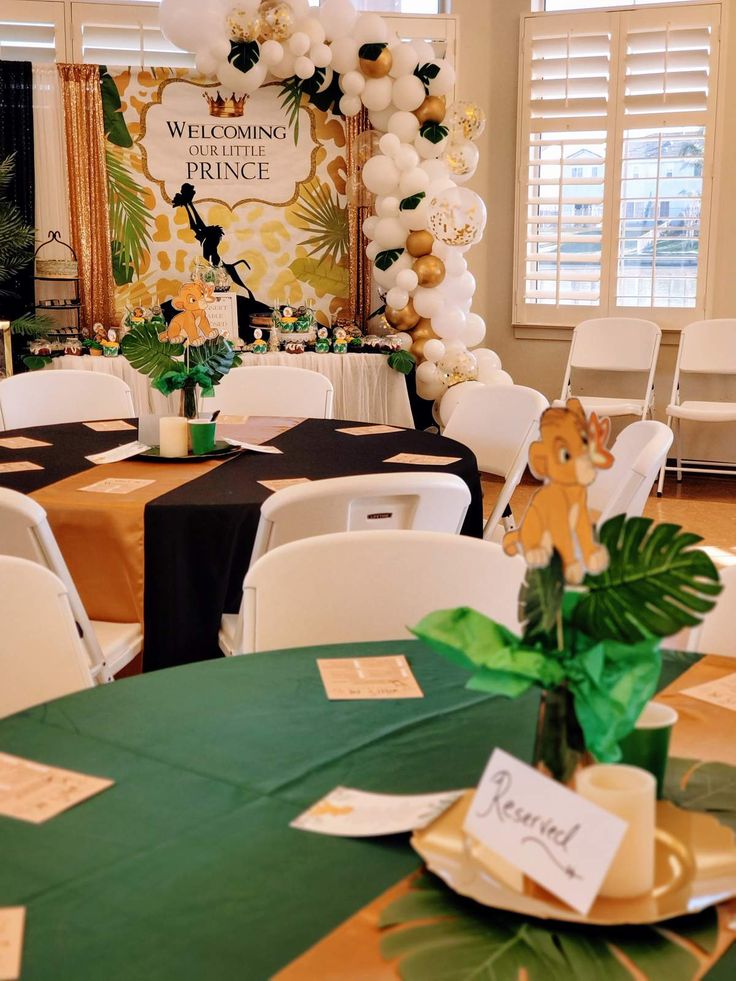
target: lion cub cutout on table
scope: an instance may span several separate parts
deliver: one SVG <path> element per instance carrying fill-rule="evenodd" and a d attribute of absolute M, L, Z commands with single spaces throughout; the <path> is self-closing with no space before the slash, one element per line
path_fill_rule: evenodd
<path fill-rule="evenodd" d="M 158 335 L 161 341 L 167 340 L 173 343 L 185 342 L 192 346 L 198 346 L 219 335 L 219 331 L 211 325 L 206 312 L 207 305 L 215 300 L 213 287 L 194 282 L 182 285 L 177 296 L 172 299 L 172 306 L 182 312 L 173 317 L 166 330 Z"/>
<path fill-rule="evenodd" d="M 519 528 L 507 533 L 503 540 L 504 551 L 511 556 L 522 552 L 530 568 L 542 568 L 548 565 L 555 549 L 561 557 L 565 579 L 571 585 L 581 584 L 586 572 L 596 574 L 605 570 L 608 564 L 608 551 L 596 539 L 594 525 L 587 508 L 587 488 L 595 480 L 597 469 L 609 469 L 615 460 L 606 447 L 610 432 L 610 419 L 599 420 L 593 412 L 588 420 L 579 399 L 570 398 L 564 407 L 550 407 L 542 414 L 540 422 L 540 440 L 530 446 L 529 465 L 533 475 L 544 482 L 544 486 L 536 491 Z"/>

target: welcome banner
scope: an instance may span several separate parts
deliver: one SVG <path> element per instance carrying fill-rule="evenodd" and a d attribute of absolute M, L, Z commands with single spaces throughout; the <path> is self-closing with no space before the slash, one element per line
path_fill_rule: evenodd
<path fill-rule="evenodd" d="M 347 306 L 349 287 L 349 227 L 346 203 L 346 131 L 342 120 L 311 105 L 296 104 L 285 86 L 275 82 L 250 97 L 237 98 L 215 83 L 185 69 L 102 69 L 111 224 L 117 315 L 122 316 L 129 307 L 166 302 L 189 277 L 198 258 L 223 267 L 233 280 L 235 290 L 253 311 L 260 305 L 311 303 L 325 315 Z"/>

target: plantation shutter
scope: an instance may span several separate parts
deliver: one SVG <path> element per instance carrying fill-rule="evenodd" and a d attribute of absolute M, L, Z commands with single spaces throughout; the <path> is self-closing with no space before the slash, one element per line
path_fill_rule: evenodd
<path fill-rule="evenodd" d="M 65 55 L 64 14 L 64 3 L 29 0 L 3 0 L 0 10 L 0 57 L 5 60 L 20 61 L 30 61 L 36 63 L 52 63 L 57 60 L 63 60 Z"/>
<path fill-rule="evenodd" d="M 72 13 L 75 59 L 87 63 L 122 66 L 187 68 L 194 66 L 194 55 L 180 50 L 164 38 L 158 23 L 158 8 L 134 4 L 122 4 L 108 5 L 89 3 L 72 3 Z"/>

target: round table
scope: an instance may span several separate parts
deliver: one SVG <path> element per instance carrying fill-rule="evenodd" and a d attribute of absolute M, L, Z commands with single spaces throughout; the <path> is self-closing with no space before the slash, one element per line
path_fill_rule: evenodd
<path fill-rule="evenodd" d="M 114 780 L 113 787 L 37 827 L 0 816 L 0 906 L 26 905 L 28 909 L 22 977 L 42 981 L 62 978 L 161 981 L 242 978 L 258 981 L 270 977 L 421 864 L 404 836 L 369 839 L 340 839 L 289 829 L 292 819 L 338 785 L 385 793 L 438 792 L 475 785 L 495 745 L 523 759 L 530 759 L 539 697 L 533 690 L 514 702 L 466 690 L 467 673 L 415 641 L 405 641 L 274 652 L 186 666 L 79 693 L 0 721 L 0 748 L 8 753 Z M 351 657 L 405 653 L 425 695 L 424 699 L 351 702 L 327 702 L 315 661 L 318 656 Z M 665 655 L 662 685 L 669 684 L 698 660 L 696 655 Z M 606 933 L 596 928 L 579 971 L 564 966 L 553 976 L 582 979 Z M 381 962 L 375 927 L 364 943 L 346 947 L 347 957 Z M 360 971 L 343 962 L 329 978 L 397 976 Z M 712 977 L 728 978 L 736 968 L 736 948 L 721 961 Z M 655 933 L 631 931 L 632 946 L 656 942 Z M 476 907 L 477 922 L 498 923 L 495 912 Z"/>
<path fill-rule="evenodd" d="M 3 433 L 3 438 L 26 437 L 45 445 L 0 449 L 0 464 L 29 464 L 35 468 L 0 473 L 0 485 L 33 495 L 45 510 L 91 620 L 144 623 L 144 671 L 220 656 L 217 639 L 222 613 L 238 611 L 262 503 L 272 491 L 259 482 L 297 478 L 317 479 L 354 474 L 439 469 L 459 475 L 468 485 L 473 497 L 462 532 L 479 538 L 482 534 L 482 494 L 475 456 L 465 446 L 440 436 L 411 429 L 360 437 L 337 432 L 350 422 L 250 417 L 246 423 L 224 423 L 220 433 L 253 442 L 269 442 L 283 451 L 281 455 L 245 453 L 222 462 L 169 464 L 131 461 L 94 467 L 86 456 L 136 439 L 135 421 L 116 431 L 97 431 L 82 423 Z M 400 452 L 457 458 L 446 466 L 421 467 L 383 462 Z M 105 493 L 88 488 L 109 479 L 141 482 L 126 493 Z M 286 616 L 298 609 L 298 583 L 283 595 Z M 356 570 L 355 588 L 370 587 Z M 325 583 L 326 603 L 335 584 Z"/>

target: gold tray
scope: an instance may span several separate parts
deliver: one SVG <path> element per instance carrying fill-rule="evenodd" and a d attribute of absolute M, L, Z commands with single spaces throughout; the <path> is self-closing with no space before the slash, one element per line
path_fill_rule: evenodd
<path fill-rule="evenodd" d="M 655 884 L 651 893 L 625 900 L 597 898 L 587 916 L 578 913 L 482 846 L 478 841 L 463 832 L 463 824 L 475 790 L 470 790 L 429 826 L 413 834 L 411 844 L 424 860 L 428 868 L 459 894 L 471 898 L 484 905 L 538 918 L 598 925 L 649 924 L 697 912 L 736 896 L 736 835 L 710 815 L 681 809 L 666 801 L 658 802 L 655 859 Z"/>

